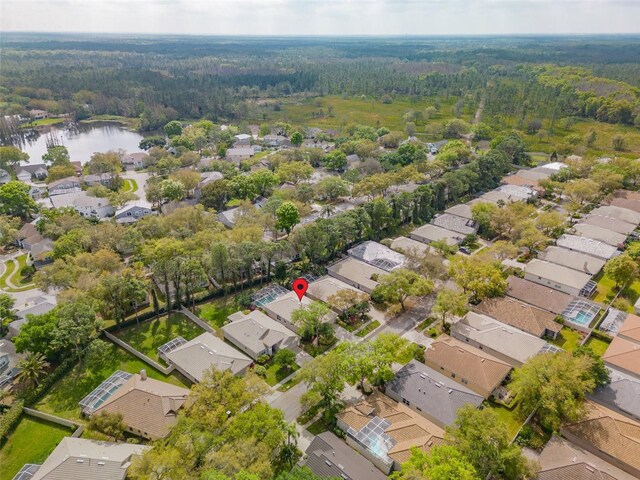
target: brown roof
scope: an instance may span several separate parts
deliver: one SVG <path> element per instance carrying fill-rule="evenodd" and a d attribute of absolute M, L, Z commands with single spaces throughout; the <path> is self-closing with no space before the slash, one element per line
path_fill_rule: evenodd
<path fill-rule="evenodd" d="M 636 212 L 640 212 L 640 200 L 635 200 L 624 198 L 613 198 L 607 205 L 615 206 L 632 210 Z"/>
<path fill-rule="evenodd" d="M 618 336 L 624 337 L 629 340 L 635 341 L 640 343 L 640 316 L 629 314 L 626 318 L 623 323 L 620 327 L 618 331 Z"/>
<path fill-rule="evenodd" d="M 437 368 L 442 367 L 448 371 L 456 374 L 456 380 L 467 379 L 469 388 L 473 389 L 473 385 L 477 385 L 483 390 L 491 392 L 501 383 L 511 370 L 512 366 L 496 358 L 479 349 L 475 348 L 447 335 L 443 334 L 425 350 L 425 364 Z"/>
<path fill-rule="evenodd" d="M 38 231 L 34 225 L 30 223 L 27 223 L 22 226 L 18 232 L 18 238 L 21 239 L 26 239 L 35 235 L 39 235 Z"/>
<path fill-rule="evenodd" d="M 573 298 L 569 295 L 553 289 L 511 275 L 508 280 L 506 295 L 539 308 L 549 311 L 560 316 Z"/>
<path fill-rule="evenodd" d="M 444 444 L 444 431 L 432 422 L 406 406 L 395 401 L 377 391 L 365 400 L 345 409 L 338 417 L 355 430 L 359 431 L 376 416 L 386 420 L 391 424 L 384 432 L 397 442 L 386 454 L 398 464 L 405 462 L 410 456 L 412 447 L 417 447 L 424 452 L 428 451 L 434 446 Z"/>
<path fill-rule="evenodd" d="M 177 412 L 186 403 L 190 390 L 150 378 L 143 380 L 139 374 L 135 374 L 120 387 L 111 397 L 95 410 L 94 415 L 103 411 L 122 414 L 124 423 L 132 429 L 141 432 L 143 436 L 153 439 L 162 438 L 167 435 L 177 419 Z"/>
<path fill-rule="evenodd" d="M 605 454 L 616 459 L 634 469 L 640 470 L 640 424 L 604 407 L 591 402 L 587 402 L 587 415 L 583 420 L 563 426 L 560 430 L 562 434 L 579 438 Z"/>
<path fill-rule="evenodd" d="M 538 181 L 533 179 L 525 178 L 515 174 L 507 176 L 502 179 L 502 183 L 511 185 L 520 186 L 525 186 L 530 187 L 536 190 L 542 189 L 538 185 Z"/>
<path fill-rule="evenodd" d="M 550 312 L 537 308 L 515 299 L 507 297 L 500 297 L 498 298 L 486 299 L 478 305 L 474 307 L 475 311 L 485 314 L 503 323 L 507 324 L 534 335 L 540 337 L 544 335 L 546 330 L 552 331 L 557 333 L 562 329 L 562 325 L 554 321 L 556 315 Z"/>
<path fill-rule="evenodd" d="M 613 340 L 603 355 L 603 360 L 609 364 L 615 366 L 639 376 L 640 376 L 640 344 L 635 343 L 619 336 L 616 336 Z"/>
<path fill-rule="evenodd" d="M 625 190 L 618 190 L 614 192 L 614 197 L 616 198 L 620 198 L 632 200 L 639 200 L 640 202 L 640 192 Z"/>
<path fill-rule="evenodd" d="M 539 458 L 540 470 L 537 479 L 542 480 L 633 480 L 635 477 L 606 462 L 595 455 L 566 440 L 554 435 L 548 443 Z"/>

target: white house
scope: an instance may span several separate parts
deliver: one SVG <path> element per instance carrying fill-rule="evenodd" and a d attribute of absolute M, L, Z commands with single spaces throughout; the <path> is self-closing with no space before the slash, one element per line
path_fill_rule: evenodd
<path fill-rule="evenodd" d="M 236 139 L 235 143 L 239 145 L 250 145 L 251 142 L 253 138 L 252 135 L 244 134 L 239 134 L 234 137 Z"/>
<path fill-rule="evenodd" d="M 235 163 L 239 163 L 240 161 L 248 159 L 254 156 L 255 153 L 252 147 L 240 147 L 238 148 L 232 148 L 228 149 L 225 155 L 225 158 Z"/>
<path fill-rule="evenodd" d="M 73 207 L 82 217 L 98 220 L 111 216 L 115 213 L 115 208 L 112 206 L 107 198 L 101 198 L 84 195 L 85 196 L 80 196 L 73 201 Z"/>
<path fill-rule="evenodd" d="M 145 216 L 153 214 L 151 206 L 143 202 L 132 202 L 115 211 L 115 218 L 117 223 L 134 223 Z"/>
<path fill-rule="evenodd" d="M 81 185 L 80 180 L 76 177 L 68 177 L 51 182 L 48 186 L 49 196 L 52 196 L 61 194 L 77 192 L 81 191 Z"/>
<path fill-rule="evenodd" d="M 148 156 L 146 153 L 142 152 L 126 154 L 122 159 L 121 162 L 124 168 L 129 170 L 132 169 L 141 169 L 145 167 Z"/>

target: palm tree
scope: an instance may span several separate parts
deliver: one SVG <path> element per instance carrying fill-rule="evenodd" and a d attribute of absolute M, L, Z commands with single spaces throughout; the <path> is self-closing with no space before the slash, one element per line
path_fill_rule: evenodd
<path fill-rule="evenodd" d="M 38 385 L 39 384 L 38 380 L 43 376 L 50 364 L 46 360 L 43 354 L 37 353 L 30 353 L 25 359 L 18 363 L 18 367 L 20 370 L 16 378 L 24 381 L 30 384 Z"/>
<path fill-rule="evenodd" d="M 322 213 L 328 218 L 334 213 L 335 209 L 335 207 L 334 206 L 330 204 L 327 204 L 322 207 Z"/>

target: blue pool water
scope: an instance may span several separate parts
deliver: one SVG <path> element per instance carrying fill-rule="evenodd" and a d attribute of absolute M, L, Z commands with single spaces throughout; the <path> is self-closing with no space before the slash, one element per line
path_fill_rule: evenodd
<path fill-rule="evenodd" d="M 589 323 L 592 317 L 590 313 L 581 311 L 576 313 L 576 315 L 570 320 L 574 323 L 584 325 Z"/>

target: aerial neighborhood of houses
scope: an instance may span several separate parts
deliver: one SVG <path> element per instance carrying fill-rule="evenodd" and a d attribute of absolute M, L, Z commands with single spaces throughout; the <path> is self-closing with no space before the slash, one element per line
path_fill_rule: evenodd
<path fill-rule="evenodd" d="M 65 432 L 41 458 L 24 463 L 14 480 L 94 479 L 121 480 L 134 470 L 138 478 L 181 478 L 144 475 L 155 461 L 182 458 L 183 448 L 197 449 L 188 428 L 203 428 L 196 436 L 212 450 L 200 456 L 210 466 L 228 465 L 219 458 L 224 448 L 271 449 L 267 458 L 278 456 L 297 438 L 292 465 L 305 466 L 319 478 L 383 479 L 421 455 L 430 455 L 448 446 L 462 449 L 465 416 L 500 424 L 507 448 L 534 474 L 512 478 L 493 465 L 469 478 L 640 479 L 640 284 L 636 259 L 639 255 L 640 193 L 622 179 L 607 191 L 590 192 L 579 173 L 592 164 L 577 156 L 515 162 L 496 146 L 494 163 L 465 191 L 429 170 L 442 152 L 461 151 L 468 157 L 450 172 L 464 172 L 491 155 L 473 152 L 462 138 L 424 143 L 414 136 L 385 148 L 373 128 L 359 127 L 374 147 L 371 157 L 341 150 L 347 133 L 315 127 L 295 131 L 288 126 L 219 126 L 171 121 L 148 152 L 120 152 L 69 163 L 72 173 L 48 182 L 52 164 L 19 162 L 12 171 L 0 170 L 0 184 L 20 183 L 34 208 L 16 210 L 15 234 L 7 246 L 1 288 L 9 298 L 0 338 L 0 385 L 4 410 L 25 421 L 49 422 Z M 526 375 L 547 375 L 546 364 L 588 366 L 566 402 L 581 406 L 568 413 L 555 405 L 529 408 Z M 273 447 L 268 433 L 261 448 L 239 441 L 261 408 L 275 420 L 265 429 L 294 429 Z M 206 132 L 220 148 L 185 148 L 181 142 Z M 396 158 L 408 151 L 417 156 L 420 169 Z M 309 284 L 302 298 L 291 287 L 297 277 Z M 608 378 L 597 382 L 588 376 L 599 364 Z M 46 118 L 46 112 L 31 111 L 33 118 Z M 119 164 L 104 167 L 114 155 Z"/>

